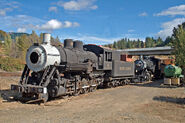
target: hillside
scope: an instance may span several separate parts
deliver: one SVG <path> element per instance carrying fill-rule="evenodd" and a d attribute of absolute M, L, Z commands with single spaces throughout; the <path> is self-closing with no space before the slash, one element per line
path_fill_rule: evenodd
<path fill-rule="evenodd" d="M 11 39 L 15 40 L 17 38 L 15 37 L 20 37 L 24 35 L 30 36 L 29 35 L 31 34 L 26 33 L 22 33 L 12 32 L 7 33 L 11 36 Z"/>
<path fill-rule="evenodd" d="M 139 39 L 135 40 L 131 40 L 127 38 L 124 38 L 120 40 L 113 42 L 115 43 L 109 44 L 103 46 L 116 49 L 124 49 L 139 48 L 146 48 L 155 47 L 170 46 L 172 45 L 172 38 L 170 37 L 168 37 L 164 40 L 163 41 L 160 37 L 156 39 L 155 39 L 152 37 L 146 37 L 145 41 L 143 41 Z"/>

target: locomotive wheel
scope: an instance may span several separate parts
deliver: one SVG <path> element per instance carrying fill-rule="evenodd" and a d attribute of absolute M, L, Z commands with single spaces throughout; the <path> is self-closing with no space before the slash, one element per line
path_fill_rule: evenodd
<path fill-rule="evenodd" d="M 94 88 L 93 86 L 92 92 L 96 91 L 97 87 L 96 85 Z"/>
<path fill-rule="evenodd" d="M 79 96 L 82 92 L 82 90 L 80 89 L 78 89 L 78 92 L 77 92 Z"/>
<path fill-rule="evenodd" d="M 126 83 L 123 81 L 121 81 L 120 84 L 122 86 Z"/>
<path fill-rule="evenodd" d="M 108 81 L 107 86 L 109 88 L 113 87 L 113 85 L 110 81 L 109 83 Z"/>
<path fill-rule="evenodd" d="M 115 86 L 113 87 L 116 87 L 120 85 L 116 82 L 115 81 Z"/>
<path fill-rule="evenodd" d="M 88 89 L 86 88 L 85 88 L 82 90 L 82 94 L 84 94 L 88 93 Z"/>
<path fill-rule="evenodd" d="M 146 81 L 151 81 L 151 75 L 148 71 L 145 76 L 146 76 Z"/>
<path fill-rule="evenodd" d="M 49 97 L 48 94 L 48 92 L 45 96 L 44 94 L 43 101 L 45 104 L 47 102 Z"/>
<path fill-rule="evenodd" d="M 93 87 L 90 87 L 89 90 L 89 92 L 92 92 L 93 91 Z"/>
<path fill-rule="evenodd" d="M 115 82 L 112 82 L 112 86 L 113 88 L 116 87 Z"/>
<path fill-rule="evenodd" d="M 89 90 L 89 92 L 93 92 L 96 91 L 97 86 L 93 86 L 95 87 L 90 87 Z"/>
<path fill-rule="evenodd" d="M 82 94 L 81 89 L 78 89 L 76 93 L 78 94 L 76 95 L 78 95 Z"/>
<path fill-rule="evenodd" d="M 76 96 L 77 96 L 81 94 L 81 89 L 78 89 L 76 93 L 73 94 Z"/>

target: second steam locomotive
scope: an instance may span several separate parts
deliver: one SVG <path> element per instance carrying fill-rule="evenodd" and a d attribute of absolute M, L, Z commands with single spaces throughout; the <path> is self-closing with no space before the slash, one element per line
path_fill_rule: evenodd
<path fill-rule="evenodd" d="M 64 95 L 77 95 L 83 93 L 94 91 L 99 86 L 108 87 L 112 87 L 120 85 L 123 85 L 132 81 L 141 81 L 150 80 L 153 72 L 155 72 L 153 68 L 154 64 L 147 62 L 153 66 L 147 69 L 146 62 L 141 60 L 134 62 L 129 62 L 124 59 L 125 53 L 120 51 L 107 49 L 96 45 L 85 45 L 80 41 L 74 41 L 70 39 L 64 40 L 64 47 L 60 46 L 54 46 L 50 44 L 50 34 L 45 33 L 42 45 L 36 43 L 28 49 L 26 57 L 26 64 L 19 83 L 18 85 L 11 85 L 11 90 L 17 90 L 22 93 L 22 98 L 27 98 L 31 100 L 41 100 L 46 101 L 50 98 L 56 97 Z"/>

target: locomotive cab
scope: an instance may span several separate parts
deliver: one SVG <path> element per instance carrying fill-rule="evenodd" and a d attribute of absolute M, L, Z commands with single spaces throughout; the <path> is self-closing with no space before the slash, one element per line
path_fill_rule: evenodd
<path fill-rule="evenodd" d="M 88 51 L 94 52 L 97 55 L 98 59 L 98 65 L 97 70 L 102 71 L 104 71 L 105 75 L 104 74 L 105 80 L 107 76 L 108 77 L 107 81 L 110 81 L 110 79 L 116 79 L 117 77 L 128 78 L 134 77 L 135 73 L 134 69 L 134 63 L 131 61 L 129 62 L 125 60 L 125 61 L 121 58 L 123 54 L 126 54 L 126 52 L 124 52 L 113 50 L 99 46 L 95 45 L 85 45 L 84 48 Z"/>

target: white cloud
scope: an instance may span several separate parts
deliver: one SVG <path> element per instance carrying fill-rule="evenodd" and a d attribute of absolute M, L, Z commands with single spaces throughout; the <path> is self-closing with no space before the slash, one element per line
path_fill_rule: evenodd
<path fill-rule="evenodd" d="M 6 13 L 12 11 L 14 9 L 10 8 L 3 8 L 5 9 L 0 9 L 0 16 L 6 16 Z"/>
<path fill-rule="evenodd" d="M 45 30 L 50 31 L 62 28 L 67 28 L 76 27 L 80 25 L 76 22 L 72 22 L 68 21 L 61 22 L 55 19 L 51 19 L 53 20 L 50 20 L 44 24 L 40 26 L 38 25 L 35 26 L 36 29 L 41 30 Z"/>
<path fill-rule="evenodd" d="M 49 12 L 53 12 L 57 13 L 58 10 L 57 7 L 53 6 L 48 9 Z"/>
<path fill-rule="evenodd" d="M 161 30 L 155 35 L 158 37 L 160 37 L 164 39 L 168 36 L 171 36 L 173 32 L 174 27 L 177 27 L 178 25 L 183 23 L 184 21 L 185 23 L 185 19 L 184 17 L 182 18 L 177 18 L 171 21 L 166 22 L 161 25 L 162 30 Z M 185 16 L 185 5 L 178 5 L 180 6 L 176 6 L 168 8 L 168 9 L 156 14 L 153 15 L 155 16 L 176 16 L 178 15 Z"/>
<path fill-rule="evenodd" d="M 2 9 L 0 11 L 0 16 L 5 16 L 6 15 L 6 11 Z"/>
<path fill-rule="evenodd" d="M 71 10 L 75 11 L 87 9 L 90 9 L 94 10 L 98 8 L 98 7 L 99 6 L 95 5 L 94 4 L 96 0 L 69 0 L 71 1 L 65 2 L 61 1 L 57 2 L 57 5 L 62 7 L 66 10 Z"/>
<path fill-rule="evenodd" d="M 71 28 L 80 26 L 80 24 L 76 22 L 65 21 L 63 22 L 60 21 L 55 19 L 52 19 L 48 21 L 40 19 L 35 17 L 24 15 L 18 15 L 14 16 L 5 16 L 1 17 L 0 22 L 1 28 L 7 30 L 7 29 L 12 30 L 17 29 L 17 31 L 21 31 L 25 32 L 24 30 L 28 31 L 33 30 L 34 30 L 51 31 L 62 28 Z"/>
<path fill-rule="evenodd" d="M 128 30 L 129 33 L 135 32 L 135 30 L 133 29 Z"/>
<path fill-rule="evenodd" d="M 84 41 L 85 43 L 98 44 L 103 44 L 114 43 L 112 42 L 117 41 L 121 39 L 120 37 L 114 38 L 104 38 L 93 36 L 83 36 L 79 37 L 73 37 L 73 39 L 80 40 Z"/>
<path fill-rule="evenodd" d="M 10 2 L 11 1 L 0 0 L 0 16 L 6 16 L 7 12 L 9 12 L 13 11 L 13 10 L 18 8 L 20 5 L 19 3 L 14 1 Z"/>
<path fill-rule="evenodd" d="M 172 16 L 181 15 L 185 16 L 185 5 L 178 5 L 180 6 L 176 6 L 168 8 L 168 9 L 156 14 L 153 15 L 155 16 L 169 16 L 167 15 Z"/>
<path fill-rule="evenodd" d="M 89 7 L 94 10 L 95 10 L 99 7 L 96 5 Z"/>
<path fill-rule="evenodd" d="M 115 41 L 122 40 L 120 39 L 124 38 L 124 36 L 122 37 L 123 36 L 117 37 L 107 38 L 96 36 L 89 35 L 85 34 L 80 34 L 79 32 L 79 34 L 75 36 L 73 35 L 74 36 L 70 35 L 62 35 L 60 38 L 61 40 L 68 39 L 80 40 L 84 42 L 86 44 L 95 44 L 100 45 L 113 43 Z M 129 38 L 131 40 L 137 40 L 139 39 L 144 41 L 145 40 L 144 38 L 128 37 L 126 38 Z"/>
<path fill-rule="evenodd" d="M 46 23 L 40 26 L 38 25 L 35 27 L 40 30 L 53 30 L 58 29 L 62 27 L 62 23 L 60 21 L 53 19 L 51 20 Z"/>
<path fill-rule="evenodd" d="M 73 23 L 69 21 L 65 21 L 64 23 L 64 27 L 67 28 L 74 26 L 73 25 Z"/>
<path fill-rule="evenodd" d="M 145 12 L 141 13 L 140 12 L 139 16 L 147 16 L 149 15 Z"/>
<path fill-rule="evenodd" d="M 87 41 L 98 41 L 102 42 L 111 43 L 120 39 L 122 38 L 104 38 L 92 36 L 83 36 L 85 37 L 80 37 L 80 39 Z"/>
<path fill-rule="evenodd" d="M 74 27 L 79 27 L 81 25 L 79 23 L 75 22 L 73 24 Z"/>
<path fill-rule="evenodd" d="M 29 29 L 33 29 L 33 25 L 37 25 L 45 22 L 46 21 L 35 17 L 24 15 L 17 15 L 15 16 L 5 16 L 1 17 L 0 22 L 1 28 L 9 29 L 14 30 L 14 28 L 24 28 L 22 27 Z"/>
<path fill-rule="evenodd" d="M 19 7 L 21 4 L 20 3 L 16 1 L 4 0 L 0 0 L 0 4 L 3 6 L 7 6 L 11 8 L 19 8 Z"/>
<path fill-rule="evenodd" d="M 17 32 L 26 32 L 26 28 L 19 28 L 18 27 Z"/>
<path fill-rule="evenodd" d="M 76 22 L 64 21 L 63 26 L 65 28 L 76 27 L 80 26 L 80 24 Z"/>
<path fill-rule="evenodd" d="M 114 43 L 112 42 L 122 39 L 118 37 L 119 38 L 103 38 L 94 36 L 78 34 L 79 35 L 73 36 L 75 35 L 71 36 L 73 35 L 64 35 L 60 36 L 61 41 L 62 40 L 67 39 L 80 40 L 87 44 L 90 44 L 88 43 L 93 44 L 103 44 Z"/>
<path fill-rule="evenodd" d="M 178 26 L 178 25 L 183 23 L 184 21 L 185 23 L 185 18 L 177 18 L 171 21 L 166 22 L 161 25 L 162 28 L 163 29 L 159 31 L 156 36 L 159 37 L 163 38 L 164 40 L 167 36 L 171 36 L 173 32 L 173 28 Z"/>

